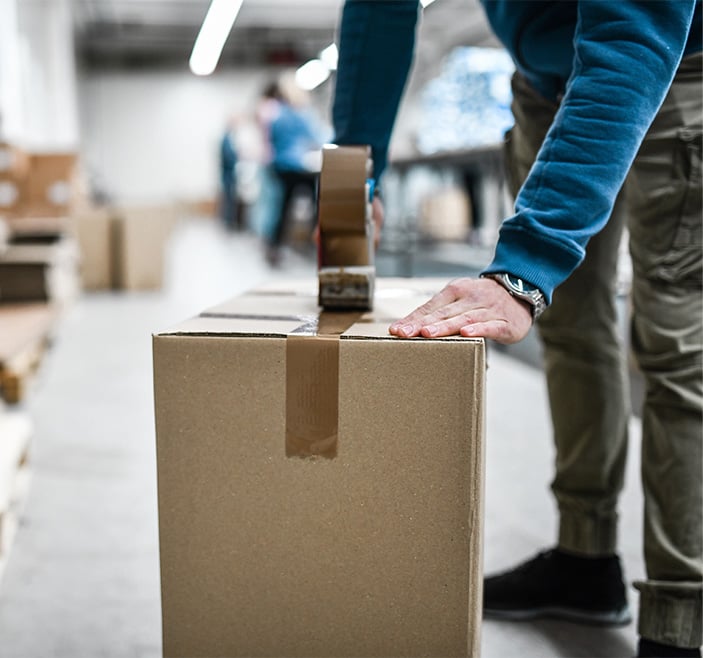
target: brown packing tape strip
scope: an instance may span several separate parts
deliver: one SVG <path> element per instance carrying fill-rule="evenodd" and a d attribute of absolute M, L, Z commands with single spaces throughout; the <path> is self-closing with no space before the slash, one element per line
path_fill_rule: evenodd
<path fill-rule="evenodd" d="M 366 234 L 366 182 L 368 175 L 368 166 L 370 154 L 368 147 L 350 146 L 323 149 L 323 161 L 320 175 L 318 205 L 319 223 L 322 236 L 329 232 L 341 231 Z"/>
<path fill-rule="evenodd" d="M 332 459 L 337 456 L 338 440 L 339 385 L 339 336 L 361 318 L 361 313 L 356 312 L 340 313 L 321 312 L 318 320 L 317 333 L 313 335 L 289 334 L 286 344 L 286 424 L 285 449 L 287 457 Z"/>
<path fill-rule="evenodd" d="M 322 262 L 322 266 L 335 266 L 339 267 L 362 266 L 366 266 L 370 265 L 370 258 L 368 241 L 364 235 L 353 235 L 347 234 L 337 235 L 333 234 L 325 236 L 323 241 Z"/>

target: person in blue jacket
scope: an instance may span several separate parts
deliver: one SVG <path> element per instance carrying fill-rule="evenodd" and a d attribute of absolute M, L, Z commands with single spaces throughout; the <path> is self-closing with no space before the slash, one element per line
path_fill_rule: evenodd
<path fill-rule="evenodd" d="M 703 376 L 701 362 L 702 324 L 701 167 L 701 1 L 693 0 L 635 2 L 630 0 L 529 1 L 481 0 L 491 26 L 514 59 L 513 108 L 515 123 L 506 140 L 507 175 L 516 197 L 514 214 L 503 221 L 493 260 L 478 279 L 457 278 L 421 307 L 388 327 L 396 337 L 481 336 L 505 343 L 521 341 L 535 321 L 543 343 L 557 458 L 553 489 L 560 517 L 557 545 L 514 569 L 484 580 L 484 615 L 507 619 L 524 619 L 548 615 L 603 624 L 624 624 L 630 619 L 623 573 L 617 553 L 617 499 L 623 483 L 629 413 L 625 361 L 619 340 L 614 299 L 618 250 L 624 221 L 628 226 L 633 267 L 631 344 L 647 385 L 642 420 L 642 483 L 645 501 L 644 546 L 647 579 L 634 584 L 639 591 L 638 656 L 700 656 L 703 578 L 702 429 Z M 337 144 L 371 144 L 376 180 L 384 171 L 391 132 L 412 60 L 418 9 L 417 0 L 346 0 L 341 21 L 337 80 L 332 112 Z M 374 200 L 379 225 L 383 204 Z"/>
<path fill-rule="evenodd" d="M 220 141 L 219 150 L 220 177 L 221 187 L 220 214 L 224 225 L 227 230 L 234 230 L 238 225 L 236 177 L 236 168 L 238 156 L 234 141 L 234 130 L 237 118 L 233 117 L 228 120 L 225 131 Z"/>
<path fill-rule="evenodd" d="M 272 168 L 280 184 L 282 192 L 282 199 L 276 222 L 267 238 L 266 259 L 272 266 L 279 265 L 281 248 L 285 240 L 289 216 L 295 192 L 303 190 L 315 205 L 319 162 L 312 162 L 310 157 L 321 149 L 321 141 L 310 115 L 304 108 L 306 101 L 305 93 L 295 84 L 295 80 L 284 74 L 268 92 L 278 101 L 277 110 L 271 118 L 268 129 L 268 133 L 272 154 Z"/>

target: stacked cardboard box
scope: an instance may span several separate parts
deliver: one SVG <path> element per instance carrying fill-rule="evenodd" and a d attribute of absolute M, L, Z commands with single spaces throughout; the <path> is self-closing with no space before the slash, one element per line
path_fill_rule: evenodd
<path fill-rule="evenodd" d="M 27 153 L 8 144 L 0 144 L 0 213 L 8 217 L 51 216 L 61 216 L 69 213 L 74 196 L 74 184 L 77 161 L 77 155 L 73 153 Z"/>
<path fill-rule="evenodd" d="M 75 176 L 77 169 L 77 154 L 71 153 L 31 153 L 29 169 L 23 190 L 21 201 L 21 211 L 23 216 L 64 216 L 70 214 L 74 193 Z"/>
<path fill-rule="evenodd" d="M 165 205 L 147 206 L 124 206 L 116 208 L 97 208 L 74 214 L 73 218 L 74 228 L 80 247 L 82 258 L 82 279 L 84 288 L 90 290 L 120 289 L 125 290 L 148 290 L 160 288 L 163 284 L 165 248 L 177 214 L 174 207 Z"/>
<path fill-rule="evenodd" d="M 227 302 L 154 337 L 154 367 L 164 651 L 165 657 L 246 656 L 329 657 L 448 657 L 478 655 L 482 584 L 481 573 L 484 341 L 458 338 L 399 340 L 388 335 L 387 324 L 423 302 L 442 285 L 438 281 L 379 280 L 373 313 L 319 313 L 316 281 L 264 289 Z"/>

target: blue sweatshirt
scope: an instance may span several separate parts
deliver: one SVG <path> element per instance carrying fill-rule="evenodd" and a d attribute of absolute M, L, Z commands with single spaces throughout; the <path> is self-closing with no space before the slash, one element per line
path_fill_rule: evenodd
<path fill-rule="evenodd" d="M 482 0 L 490 24 L 532 86 L 548 99 L 562 98 L 560 107 L 534 165 L 517 198 L 514 215 L 503 222 L 493 261 L 485 272 L 509 272 L 537 286 L 550 302 L 554 288 L 564 281 L 583 259 L 588 239 L 602 229 L 642 141 L 668 91 L 682 56 L 701 51 L 701 0 L 580 0 L 576 1 Z M 340 144 L 371 144 L 377 179 L 385 168 L 390 135 L 412 60 L 418 9 L 418 0 L 346 0 L 340 30 L 340 52 L 333 112 L 335 139 Z"/>

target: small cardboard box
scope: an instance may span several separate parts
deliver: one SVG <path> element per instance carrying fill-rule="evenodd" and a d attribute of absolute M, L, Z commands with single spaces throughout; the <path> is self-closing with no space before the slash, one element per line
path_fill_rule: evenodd
<path fill-rule="evenodd" d="M 113 283 L 115 287 L 128 290 L 141 290 L 160 289 L 163 284 L 166 243 L 174 222 L 173 216 L 175 211 L 171 206 L 156 206 L 126 206 L 115 209 L 111 234 L 113 267 Z"/>
<path fill-rule="evenodd" d="M 466 239 L 472 224 L 470 198 L 464 189 L 457 187 L 447 187 L 432 194 L 424 199 L 421 205 L 421 213 L 420 228 L 424 235 L 438 240 L 461 241 Z"/>
<path fill-rule="evenodd" d="M 104 207 L 87 210 L 73 214 L 72 221 L 80 252 L 80 268 L 81 280 L 83 289 L 92 291 L 107 290 L 113 288 L 113 255 L 111 243 L 113 218 L 110 209 Z"/>
<path fill-rule="evenodd" d="M 388 322 L 415 308 L 441 286 L 438 281 L 379 279 L 373 313 L 319 313 L 316 281 L 262 290 L 235 299 L 153 337 L 164 657 L 207 657 L 463 657 L 479 655 L 482 581 L 484 341 L 460 338 L 400 340 L 387 334 Z"/>

